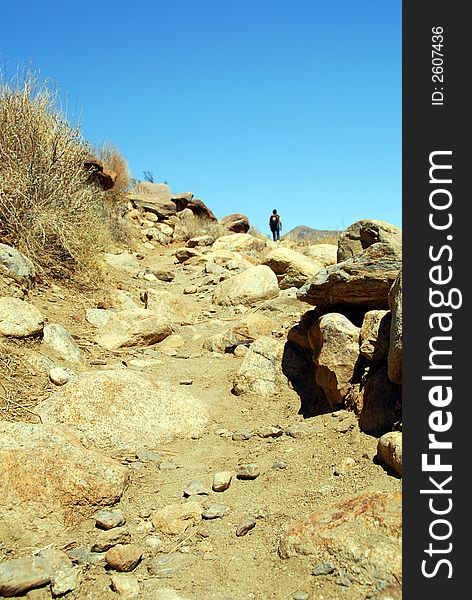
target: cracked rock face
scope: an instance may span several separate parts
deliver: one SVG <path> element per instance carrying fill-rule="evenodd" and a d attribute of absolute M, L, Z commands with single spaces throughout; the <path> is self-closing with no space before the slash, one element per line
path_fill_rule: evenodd
<path fill-rule="evenodd" d="M 388 297 L 390 289 L 402 266 L 402 254 L 400 245 L 380 243 L 376 243 L 349 259 L 339 263 L 320 270 L 316 276 L 299 290 L 298 298 L 311 304 L 326 308 L 343 305 L 359 306 L 366 310 L 381 309 L 388 309 Z"/>

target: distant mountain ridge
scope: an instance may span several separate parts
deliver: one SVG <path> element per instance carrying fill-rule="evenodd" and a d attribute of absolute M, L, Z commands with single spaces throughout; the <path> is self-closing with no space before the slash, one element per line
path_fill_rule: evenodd
<path fill-rule="evenodd" d="M 341 231 L 339 230 L 320 230 L 301 225 L 299 225 L 292 229 L 283 236 L 283 239 L 285 239 L 296 242 L 313 242 L 313 243 L 326 241 L 326 243 L 332 242 L 333 240 L 337 240 Z"/>

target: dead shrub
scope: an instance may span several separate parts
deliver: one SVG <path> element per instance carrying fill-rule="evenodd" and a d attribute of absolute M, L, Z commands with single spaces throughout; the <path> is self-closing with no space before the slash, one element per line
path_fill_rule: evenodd
<path fill-rule="evenodd" d="M 184 241 L 188 241 L 188 240 L 198 236 L 208 235 L 216 239 L 225 235 L 229 235 L 230 233 L 227 228 L 217 221 L 213 221 L 204 217 L 184 214 L 183 215 L 179 214 L 179 220 L 176 226 L 176 237 Z"/>
<path fill-rule="evenodd" d="M 78 270 L 92 267 L 96 253 L 105 243 L 103 221 L 104 210 L 103 192 L 87 182 L 88 174 L 83 165 L 90 150 L 81 136 L 78 128 L 73 127 L 59 109 L 56 93 L 45 84 L 40 84 L 34 76 L 29 74 L 21 81 L 19 77 L 10 84 L 0 80 L 0 239 L 17 247 L 31 258 L 38 270 L 60 276 L 67 276 Z"/>

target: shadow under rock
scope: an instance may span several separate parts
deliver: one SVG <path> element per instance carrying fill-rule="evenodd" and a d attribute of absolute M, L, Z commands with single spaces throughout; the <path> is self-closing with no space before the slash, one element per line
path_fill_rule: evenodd
<path fill-rule="evenodd" d="M 323 390 L 316 382 L 316 367 L 312 360 L 312 351 L 301 347 L 292 342 L 288 341 L 285 345 L 282 360 L 282 371 L 289 381 L 294 390 L 298 395 L 300 399 L 300 406 L 299 413 L 305 418 L 313 417 L 319 415 L 331 412 L 333 410 L 330 406 Z"/>

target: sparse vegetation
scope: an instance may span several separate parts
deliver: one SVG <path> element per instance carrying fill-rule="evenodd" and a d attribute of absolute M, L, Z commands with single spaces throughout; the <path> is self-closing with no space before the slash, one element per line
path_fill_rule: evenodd
<path fill-rule="evenodd" d="M 180 238 L 185 241 L 197 236 L 207 235 L 216 238 L 232 233 L 223 225 L 216 221 L 212 221 L 206 218 L 195 216 L 180 215 L 178 227 L 178 233 Z"/>
<path fill-rule="evenodd" d="M 31 258 L 39 270 L 57 276 L 67 276 L 79 269 L 90 269 L 98 249 L 104 246 L 107 231 L 104 225 L 104 193 L 88 181 L 89 174 L 83 166 L 90 150 L 77 128 L 73 127 L 59 108 L 57 94 L 31 74 L 22 79 L 18 78 L 12 82 L 0 82 L 0 240 L 16 246 Z"/>

